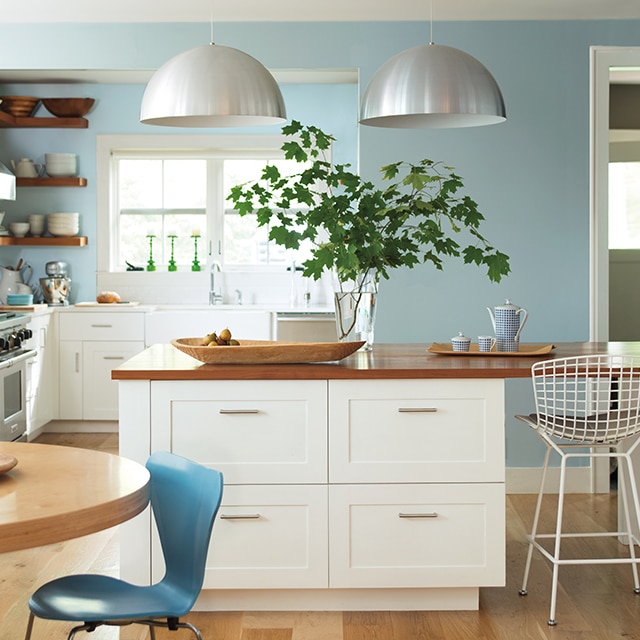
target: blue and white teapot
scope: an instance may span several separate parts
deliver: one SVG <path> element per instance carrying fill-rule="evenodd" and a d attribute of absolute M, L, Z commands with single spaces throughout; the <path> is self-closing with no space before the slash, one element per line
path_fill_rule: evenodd
<path fill-rule="evenodd" d="M 496 351 L 517 351 L 520 335 L 528 316 L 528 312 L 524 309 L 513 304 L 507 299 L 504 305 L 496 306 L 493 310 L 487 306 L 487 309 L 491 318 L 496 339 Z"/>

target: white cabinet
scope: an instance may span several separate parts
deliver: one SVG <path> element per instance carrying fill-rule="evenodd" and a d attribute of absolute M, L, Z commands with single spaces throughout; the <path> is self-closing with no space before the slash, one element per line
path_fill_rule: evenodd
<path fill-rule="evenodd" d="M 71 420 L 118 420 L 118 384 L 110 378 L 112 369 L 144 349 L 144 313 L 86 312 L 59 313 L 59 418 Z"/>
<path fill-rule="evenodd" d="M 37 352 L 36 356 L 27 362 L 27 430 L 30 435 L 50 421 L 56 418 L 58 413 L 57 368 L 57 343 L 55 339 L 55 315 L 48 313 L 30 315 L 28 327 L 32 331 L 33 335 L 29 346 Z"/>
<path fill-rule="evenodd" d="M 207 565 L 205 588 L 242 588 L 327 587 L 327 454 L 326 381 L 288 381 L 285 385 L 275 381 L 192 381 L 188 384 L 160 381 L 153 384 L 151 394 L 152 450 L 163 449 L 199 461 L 223 472 L 225 483 L 223 501 Z M 160 548 L 155 550 L 153 570 L 154 579 L 159 579 L 163 572 Z"/>
<path fill-rule="evenodd" d="M 323 609 L 374 608 L 475 608 L 479 587 L 505 584 L 504 395 L 502 380 L 236 380 L 140 381 L 121 381 L 121 454 L 141 460 L 149 452 L 167 449 L 223 471 L 226 487 L 210 550 L 204 588 L 204 607 Z M 123 528 L 122 543 L 135 567 L 121 567 L 127 580 L 138 580 L 145 576 L 144 561 L 151 544 L 152 560 L 146 569 L 148 579 L 158 580 L 163 570 L 160 549 L 150 536 L 144 545 L 144 529 Z M 148 416 L 138 409 L 150 405 Z"/>

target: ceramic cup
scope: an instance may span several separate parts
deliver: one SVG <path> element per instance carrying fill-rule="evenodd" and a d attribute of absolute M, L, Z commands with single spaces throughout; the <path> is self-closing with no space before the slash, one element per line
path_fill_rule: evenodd
<path fill-rule="evenodd" d="M 490 352 L 493 348 L 496 343 L 496 339 L 491 336 L 478 336 L 478 343 L 480 352 Z"/>
<path fill-rule="evenodd" d="M 457 336 L 453 337 L 451 340 L 453 351 L 460 352 L 468 352 L 470 347 L 470 338 L 464 336 L 461 331 Z"/>

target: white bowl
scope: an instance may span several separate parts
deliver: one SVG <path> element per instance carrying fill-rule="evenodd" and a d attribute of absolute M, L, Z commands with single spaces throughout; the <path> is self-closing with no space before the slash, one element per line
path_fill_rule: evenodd
<path fill-rule="evenodd" d="M 53 236 L 58 237 L 72 237 L 78 235 L 78 229 L 62 230 L 55 230 L 49 229 L 49 233 Z"/>
<path fill-rule="evenodd" d="M 13 222 L 9 224 L 9 229 L 14 236 L 19 238 L 27 236 L 26 235 L 29 231 L 31 225 L 27 222 Z"/>

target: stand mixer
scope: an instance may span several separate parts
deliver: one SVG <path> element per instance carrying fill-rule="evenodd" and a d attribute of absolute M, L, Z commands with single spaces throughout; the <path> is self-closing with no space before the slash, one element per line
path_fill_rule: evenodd
<path fill-rule="evenodd" d="M 44 269 L 48 277 L 39 278 L 40 286 L 44 300 L 50 306 L 67 306 L 71 287 L 71 280 L 68 276 L 68 266 L 66 262 L 47 262 Z"/>

